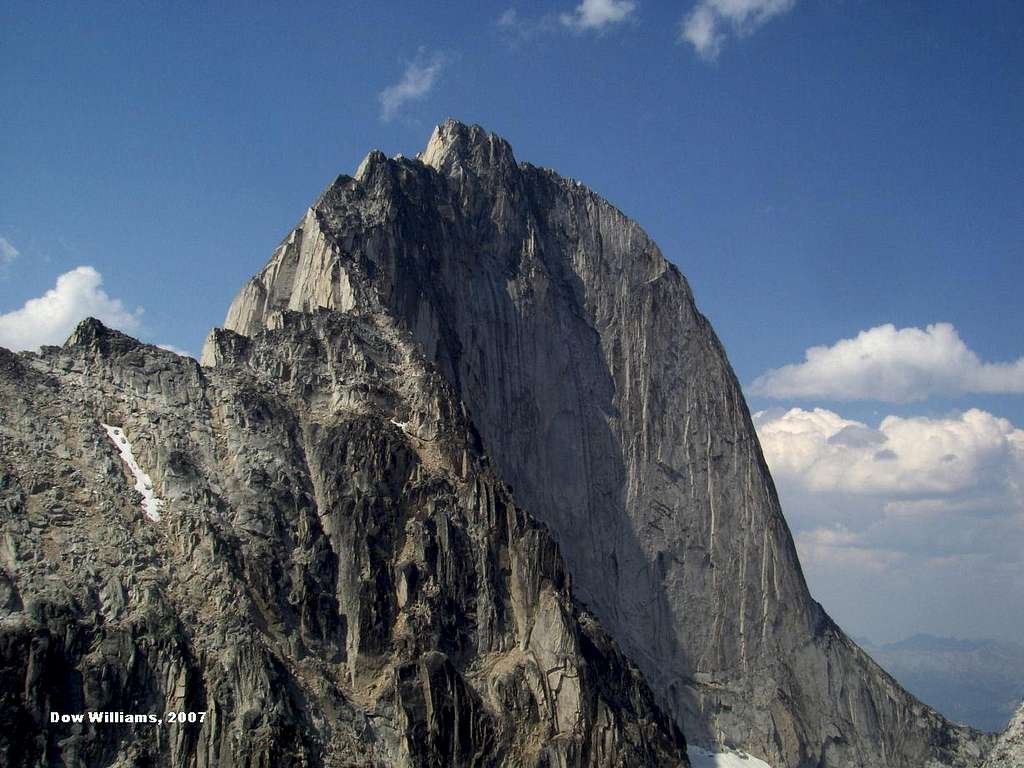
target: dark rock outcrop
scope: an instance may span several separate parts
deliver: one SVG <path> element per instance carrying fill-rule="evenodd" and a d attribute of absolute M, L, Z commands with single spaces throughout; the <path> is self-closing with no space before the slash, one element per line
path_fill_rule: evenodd
<path fill-rule="evenodd" d="M 686 766 L 685 743 L 635 668 L 576 601 L 557 544 L 515 501 L 481 450 L 478 435 L 453 389 L 390 318 L 318 312 L 279 315 L 275 328 L 248 337 L 218 330 L 206 350 L 218 365 L 205 371 L 194 361 L 139 343 L 92 320 L 82 323 L 64 348 L 46 348 L 41 355 L 0 353 L 0 762 L 10 766 L 262 766 Z M 129 471 L 103 425 L 118 426 L 161 502 L 159 522 L 145 518 Z M 142 723 L 50 722 L 53 713 L 138 713 Z M 171 711 L 204 713 L 202 723 L 150 723 Z"/>
<path fill-rule="evenodd" d="M 353 177 L 338 177 L 233 302 L 224 326 L 246 337 L 280 325 L 289 312 L 329 311 L 391 317 L 444 376 L 479 431 L 482 445 L 522 505 L 551 528 L 562 548 L 577 591 L 643 672 L 693 741 L 739 746 L 779 766 L 893 768 L 917 766 L 977 766 L 990 738 L 947 721 L 908 694 L 837 628 L 809 593 L 738 383 L 708 322 L 697 310 L 686 280 L 636 224 L 580 184 L 516 160 L 504 139 L 450 120 L 435 131 L 425 152 L 415 160 L 370 153 Z M 216 363 L 216 344 L 205 352 L 204 363 Z"/>

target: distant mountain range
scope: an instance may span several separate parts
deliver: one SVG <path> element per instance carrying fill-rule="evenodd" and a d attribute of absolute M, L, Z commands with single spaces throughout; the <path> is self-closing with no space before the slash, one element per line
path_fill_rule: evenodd
<path fill-rule="evenodd" d="M 1024 697 L 1024 644 L 990 639 L 957 639 L 918 634 L 895 643 L 879 645 L 862 638 L 857 641 L 909 691 L 953 720 L 989 731 L 1002 731 Z"/>

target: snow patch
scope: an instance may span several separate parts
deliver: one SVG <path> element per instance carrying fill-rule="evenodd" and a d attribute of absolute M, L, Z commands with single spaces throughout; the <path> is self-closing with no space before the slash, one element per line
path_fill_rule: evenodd
<path fill-rule="evenodd" d="M 107 434 L 118 450 L 122 459 L 128 467 L 136 481 L 134 489 L 142 494 L 143 500 L 141 505 L 147 519 L 157 522 L 161 519 L 160 510 L 166 502 L 156 497 L 150 476 L 141 469 L 134 456 L 131 445 L 123 429 L 106 424 L 102 424 Z"/>
<path fill-rule="evenodd" d="M 692 768 L 772 768 L 768 764 L 752 756 L 740 751 L 712 752 L 697 746 L 688 746 L 688 754 Z"/>
<path fill-rule="evenodd" d="M 412 434 L 411 429 L 410 431 L 409 426 L 410 422 L 400 422 L 393 418 L 389 421 L 396 426 L 404 432 L 408 434 Z"/>

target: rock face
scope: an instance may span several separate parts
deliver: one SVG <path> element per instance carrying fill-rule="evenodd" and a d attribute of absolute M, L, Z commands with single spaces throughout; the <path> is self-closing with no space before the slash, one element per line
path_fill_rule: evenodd
<path fill-rule="evenodd" d="M 984 768 L 1024 768 L 1024 704 L 1022 704 L 1010 722 L 1006 729 L 999 738 L 984 764 Z"/>
<path fill-rule="evenodd" d="M 949 722 L 908 694 L 838 629 L 810 596 L 737 380 L 712 329 L 697 310 L 686 280 L 636 224 L 579 183 L 516 160 L 504 139 L 450 120 L 436 129 L 425 152 L 415 160 L 370 153 L 353 177 L 343 176 L 330 185 L 231 305 L 224 327 L 253 339 L 285 322 L 289 312 L 327 311 L 389 317 L 441 373 L 468 413 L 499 476 L 513 488 L 519 503 L 551 528 L 563 550 L 576 592 L 633 659 L 693 742 L 738 746 L 780 767 L 978 766 L 990 738 Z M 216 363 L 217 336 L 203 362 Z"/>
<path fill-rule="evenodd" d="M 384 315 L 278 314 L 274 328 L 246 336 L 217 330 L 208 343 L 209 369 L 86 320 L 64 346 L 18 356 L 0 349 L 0 764 L 7 766 L 170 766 L 174 768 L 314 766 L 616 766 L 687 766 L 685 742 L 642 678 L 590 615 L 575 602 L 563 558 L 549 533 L 517 505 L 480 447 L 479 435 L 452 386 L 418 350 L 408 333 Z M 52 713 L 114 712 L 164 717 L 166 711 L 204 712 L 203 723 L 52 723 Z M 131 455 L 139 467 L 130 471 L 121 455 Z"/>

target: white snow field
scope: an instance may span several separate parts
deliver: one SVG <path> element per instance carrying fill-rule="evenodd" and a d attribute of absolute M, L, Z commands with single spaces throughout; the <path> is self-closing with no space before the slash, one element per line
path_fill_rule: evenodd
<path fill-rule="evenodd" d="M 772 768 L 768 764 L 761 760 L 745 753 L 729 751 L 725 752 L 712 752 L 696 746 L 688 746 L 688 754 L 692 768 Z"/>
<path fill-rule="evenodd" d="M 141 469 L 134 456 L 131 445 L 123 429 L 106 424 L 102 424 L 109 437 L 117 448 L 121 457 L 137 481 L 134 488 L 143 495 L 142 507 L 147 519 L 156 522 L 160 521 L 161 517 L 160 510 L 165 502 L 155 496 L 150 476 Z"/>

